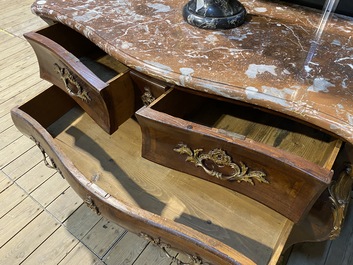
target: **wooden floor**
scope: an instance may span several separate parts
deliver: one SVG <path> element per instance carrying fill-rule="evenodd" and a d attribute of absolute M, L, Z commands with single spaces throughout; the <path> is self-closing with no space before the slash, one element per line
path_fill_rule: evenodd
<path fill-rule="evenodd" d="M 47 82 L 40 80 L 35 56 L 31 48 L 21 35 L 26 32 L 42 27 L 46 24 L 31 13 L 29 8 L 33 0 L 0 0 L 0 160 L 0 264 L 85 264 L 148 264 L 175 264 L 161 250 L 144 240 L 126 231 L 122 228 L 96 215 L 84 205 L 82 201 L 56 171 L 45 167 L 41 153 L 31 141 L 19 133 L 13 124 L 9 112 L 11 108 L 24 102 L 50 86 Z M 350 210 L 342 237 L 332 242 L 301 244 L 289 250 L 283 262 L 291 265 L 302 264 L 333 264 L 353 264 L 353 216 Z"/>

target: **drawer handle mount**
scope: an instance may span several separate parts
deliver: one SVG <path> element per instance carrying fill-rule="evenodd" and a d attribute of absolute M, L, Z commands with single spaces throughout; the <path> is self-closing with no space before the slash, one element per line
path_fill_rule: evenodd
<path fill-rule="evenodd" d="M 172 263 L 174 263 L 182 265 L 209 265 L 209 263 L 203 262 L 203 261 L 200 257 L 193 255 L 187 253 L 178 249 L 173 248 L 170 244 L 162 242 L 163 241 L 159 238 L 154 238 L 142 232 L 138 235 L 142 238 L 150 242 L 154 245 L 158 247 L 164 252 L 166 256 L 172 260 Z M 170 252 L 175 252 L 183 254 L 182 257 L 184 256 L 187 261 L 183 261 L 179 258 L 177 256 L 173 256 Z"/>
<path fill-rule="evenodd" d="M 70 72 L 70 71 L 65 68 L 66 67 L 61 67 L 56 63 L 55 62 L 54 67 L 56 71 L 60 76 L 60 77 L 63 82 L 68 93 L 72 96 L 73 96 L 77 97 L 81 99 L 85 102 L 89 102 L 91 99 L 89 96 L 87 91 L 83 89 Z M 77 91 L 73 91 L 71 87 L 75 87 L 76 89 L 75 90 Z"/>
<path fill-rule="evenodd" d="M 64 177 L 64 176 L 60 170 L 55 163 L 53 159 L 48 156 L 44 149 L 41 145 L 39 141 L 38 141 L 32 136 L 30 136 L 30 138 L 36 145 L 39 149 L 43 156 L 43 161 L 46 167 L 56 170 L 62 177 L 63 179 Z"/>
<path fill-rule="evenodd" d="M 226 152 L 220 149 L 214 149 L 205 154 L 202 153 L 203 149 L 199 149 L 191 150 L 186 144 L 180 144 L 173 150 L 180 154 L 187 154 L 188 156 L 185 161 L 188 162 L 194 163 L 196 167 L 200 167 L 209 175 L 217 178 L 222 180 L 235 181 L 239 182 L 243 181 L 254 185 L 254 179 L 261 183 L 269 183 L 266 179 L 266 174 L 261 171 L 253 171 L 248 168 L 244 163 L 240 161 L 238 165 L 232 162 L 232 158 L 226 154 Z M 230 175 L 226 175 L 213 169 L 208 169 L 203 161 L 210 160 L 218 167 L 221 168 L 226 167 L 230 167 L 234 172 Z"/>
<path fill-rule="evenodd" d="M 353 184 L 353 172 L 351 164 L 347 164 L 344 169 L 340 174 L 337 180 L 332 183 L 329 188 L 330 198 L 332 204 L 333 218 L 333 228 L 330 235 L 330 240 L 337 238 L 340 234 L 351 198 L 351 192 Z"/>
<path fill-rule="evenodd" d="M 88 207 L 94 212 L 98 215 L 100 215 L 101 214 L 98 207 L 96 205 L 93 200 L 91 196 L 87 195 L 86 200 L 85 198 L 84 202 L 87 206 Z"/>

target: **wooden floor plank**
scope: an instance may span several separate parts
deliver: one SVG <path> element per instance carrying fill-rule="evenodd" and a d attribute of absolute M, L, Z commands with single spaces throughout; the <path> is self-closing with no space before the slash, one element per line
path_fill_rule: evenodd
<path fill-rule="evenodd" d="M 11 5 L 9 5 L 9 1 L 7 4 L 3 5 L 2 15 L 0 18 L 0 28 L 6 30 L 12 26 L 10 25 L 26 24 L 27 21 L 34 17 L 35 17 L 35 15 L 31 13 L 31 11 L 29 7 L 31 3 L 28 3 L 28 0 L 27 0 L 23 2 L 25 3 L 11 3 Z"/>
<path fill-rule="evenodd" d="M 81 243 L 77 244 L 74 249 L 59 263 L 57 264 L 64 265 L 76 265 L 80 264 L 89 265 L 104 265 L 104 263 L 96 256 L 84 245 Z"/>
<path fill-rule="evenodd" d="M 311 243 L 305 243 L 299 244 L 294 246 L 289 259 L 286 264 L 288 265 L 316 264 L 318 265 L 321 264 L 325 264 L 325 262 L 330 246 L 331 242 L 329 241 L 323 241 L 325 242 Z"/>
<path fill-rule="evenodd" d="M 33 61 L 34 62 L 25 67 L 19 72 L 13 72 L 8 76 L 1 80 L 0 81 L 0 91 L 1 99 L 0 104 L 15 96 L 23 91 L 27 90 L 28 88 L 33 86 L 41 81 L 38 72 L 38 66 L 37 62 Z M 16 89 L 11 89 L 12 87 L 16 87 Z"/>
<path fill-rule="evenodd" d="M 0 170 L 0 193 L 4 191 L 7 188 L 13 184 L 13 182 L 4 172 Z M 1 201 L 0 204 L 1 206 Z"/>
<path fill-rule="evenodd" d="M 65 219 L 64 225 L 73 235 L 79 239 L 81 239 L 88 234 L 91 229 L 102 219 L 102 217 L 97 215 L 84 204 L 82 204 L 74 213 L 70 215 L 70 216 L 66 221 Z"/>
<path fill-rule="evenodd" d="M 0 133 L 0 150 L 7 146 L 9 144 L 10 144 L 22 136 L 22 135 L 15 126 L 12 126 Z"/>
<path fill-rule="evenodd" d="M 0 114 L 0 116 L 4 115 L 10 112 L 10 111 L 13 107 L 18 106 L 22 104 L 37 95 L 41 92 L 48 88 L 50 86 L 47 82 L 43 81 L 41 81 L 30 87 L 27 87 L 27 89 L 21 93 L 11 98 L 6 101 L 1 103 Z"/>
<path fill-rule="evenodd" d="M 69 188 L 62 193 L 61 193 L 59 197 L 52 203 L 47 207 L 47 210 L 53 215 L 61 222 L 64 222 L 82 203 L 82 199 L 76 194 L 72 188 Z"/>
<path fill-rule="evenodd" d="M 19 9 L 20 11 L 21 9 L 22 8 L 29 8 L 30 6 L 34 1 L 28 0 L 15 0 L 11 1 L 5 0 L 1 0 L 0 3 L 2 7 L 1 13 L 4 15 L 5 15 L 11 12 L 14 10 L 16 11 L 12 16 L 17 14 Z M 0 26 L 2 25 L 0 22 Z"/>
<path fill-rule="evenodd" d="M 59 173 L 56 173 L 53 175 L 48 179 L 44 182 L 31 193 L 31 196 L 44 207 L 46 207 L 62 194 L 69 186 L 69 184 L 62 177 Z"/>
<path fill-rule="evenodd" d="M 11 56 L 11 61 L 5 60 L 3 60 L 8 62 L 5 64 L 0 61 L 0 80 L 2 80 L 5 78 L 17 73 L 22 73 L 23 69 L 24 69 L 30 65 L 37 63 L 37 59 L 34 55 L 33 53 L 33 49 L 30 47 L 28 47 L 15 54 Z M 12 49 L 8 49 L 1 52 L 3 53 L 8 52 Z"/>
<path fill-rule="evenodd" d="M 42 20 L 37 17 L 34 17 L 32 13 L 32 18 L 25 23 L 26 24 L 21 23 L 16 25 L 12 25 L 12 26 L 6 28 L 6 31 L 10 32 L 10 33 L 15 35 L 19 37 L 23 37 L 23 34 L 28 32 L 37 30 L 46 26 L 48 25 Z"/>
<path fill-rule="evenodd" d="M 36 145 L 31 148 L 23 153 L 18 157 L 1 170 L 8 176 L 13 180 L 16 180 L 43 160 L 43 156 Z"/>
<path fill-rule="evenodd" d="M 0 118 L 0 133 L 1 133 L 6 130 L 10 127 L 13 126 L 13 122 L 11 118 L 11 115 L 8 113 L 6 114 L 1 117 Z"/>
<path fill-rule="evenodd" d="M 19 232 L 25 227 L 43 211 L 29 196 L 18 205 L 18 206 L 14 208 L 7 214 L 0 219 L 0 248 L 15 235 Z M 0 264 L 4 264 L 1 261 Z"/>
<path fill-rule="evenodd" d="M 0 218 L 1 218 L 7 213 L 10 211 L 27 197 L 27 194 L 19 187 L 15 184 L 12 184 L 7 188 L 0 193 Z"/>
<path fill-rule="evenodd" d="M 172 259 L 167 256 L 160 248 L 150 243 L 138 258 L 134 263 L 134 265 L 144 265 L 148 264 L 161 265 L 168 265 L 172 264 Z"/>
<path fill-rule="evenodd" d="M 5 42 L 0 42 L 1 47 L 0 56 L 0 67 L 1 65 L 2 69 L 5 69 L 6 66 L 10 64 L 14 61 L 12 57 L 10 61 L 8 58 L 2 57 L 6 55 L 5 54 L 10 52 L 13 56 L 17 56 L 17 54 L 16 53 L 12 53 L 11 50 L 13 47 L 19 44 L 24 42 L 24 40 L 20 38 L 18 38 L 14 36 L 13 35 L 3 31 L 0 31 L 0 36 L 1 38 L 5 38 L 5 36 L 8 40 Z M 28 44 L 27 47 L 29 47 Z"/>
<path fill-rule="evenodd" d="M 117 242 L 117 243 L 111 250 L 103 259 L 104 262 L 109 265 L 131 265 L 137 259 L 140 254 L 146 247 L 148 243 L 146 240 L 134 234 L 127 232 L 122 239 Z"/>
<path fill-rule="evenodd" d="M 2 55 L 3 57 L 0 59 L 5 60 L 11 61 L 12 56 L 16 54 L 17 53 L 21 52 L 21 51 L 30 47 L 28 43 L 24 41 L 20 41 L 22 42 L 19 42 L 15 45 L 12 46 L 11 49 L 7 49 L 7 52 Z"/>
<path fill-rule="evenodd" d="M 31 169 L 31 170 L 27 172 L 15 182 L 28 193 L 30 193 L 38 187 L 48 179 L 56 173 L 56 171 L 52 169 L 47 167 L 44 163 L 40 163 L 36 165 Z"/>
<path fill-rule="evenodd" d="M 4 15 L 0 18 L 0 25 L 2 29 L 6 30 L 12 26 L 12 25 L 25 24 L 34 17 L 36 16 L 32 14 L 28 8 L 28 6 L 23 5 L 16 8 L 12 8 L 11 6 L 8 8 L 5 7 L 5 9 L 8 9 Z"/>
<path fill-rule="evenodd" d="M 12 56 L 16 56 L 17 53 L 23 53 L 20 51 L 18 52 L 18 49 L 15 49 L 17 52 L 16 52 L 12 49 L 18 45 L 20 45 L 25 48 L 24 49 L 28 50 L 31 46 L 25 43 L 23 39 L 13 36 L 8 33 L 5 35 L 4 31 L 2 35 L 1 33 L 0 36 L 11 36 L 8 41 L 4 42 L 5 43 L 0 43 L 1 50 L 0 51 L 0 65 L 1 69 L 6 69 L 7 66 L 12 64 L 16 60 L 12 59 Z M 30 51 L 30 55 L 34 54 Z M 8 59 L 11 58 L 11 60 Z"/>
<path fill-rule="evenodd" d="M 25 152 L 34 146 L 34 143 L 26 137 L 25 136 L 21 136 L 21 137 L 11 143 L 2 149 L 0 151 L 0 169 L 7 165 L 18 157 L 23 153 Z"/>
<path fill-rule="evenodd" d="M 103 217 L 81 241 L 93 252 L 99 257 L 102 258 L 114 244 L 126 231 L 126 230 L 115 224 L 109 221 L 104 218 Z"/>
<path fill-rule="evenodd" d="M 26 85 L 30 85 L 32 87 L 36 89 L 40 86 L 41 86 L 42 81 L 38 80 L 37 76 L 33 76 L 33 77 L 24 79 L 19 81 L 15 86 L 18 86 L 18 89 L 15 91 L 10 91 L 6 90 L 4 91 L 0 91 L 0 97 L 1 95 L 0 104 L 1 104 L 8 101 L 12 101 L 13 98 L 22 94 L 22 92 L 24 96 L 28 93 L 33 93 L 33 91 L 29 91 L 26 87 Z M 44 88 L 48 87 L 46 83 L 44 83 Z M 8 109 L 10 110 L 15 105 L 10 105 L 12 106 Z M 19 104 L 22 104 L 23 100 L 22 102 Z M 29 98 L 28 96 L 27 101 Z"/>
<path fill-rule="evenodd" d="M 12 41 L 15 37 L 14 35 L 7 32 L 2 29 L 0 25 L 0 47 L 4 46 L 6 45 L 7 47 L 7 42 Z M 1 61 L 1 57 L 0 59 Z"/>
<path fill-rule="evenodd" d="M 65 258 L 68 253 L 80 242 L 62 226 L 58 229 L 41 245 L 28 257 L 24 260 L 23 265 L 58 264 L 61 260 Z"/>
<path fill-rule="evenodd" d="M 50 214 L 43 212 L 25 227 L 4 246 L 0 248 L 0 264 L 19 264 L 39 246 L 56 230 L 60 227 L 59 223 L 54 220 Z"/>

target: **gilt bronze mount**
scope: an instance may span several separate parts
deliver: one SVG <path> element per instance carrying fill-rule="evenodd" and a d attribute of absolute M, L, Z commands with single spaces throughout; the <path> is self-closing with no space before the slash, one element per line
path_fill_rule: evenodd
<path fill-rule="evenodd" d="M 225 151 L 217 148 L 212 150 L 207 153 L 202 153 L 204 149 L 197 149 L 193 150 L 184 144 L 180 144 L 173 150 L 181 155 L 185 154 L 187 155 L 186 162 L 191 162 L 197 167 L 202 168 L 208 175 L 216 178 L 222 180 L 242 182 L 246 182 L 254 185 L 253 179 L 255 179 L 259 182 L 269 184 L 269 181 L 266 180 L 266 174 L 261 171 L 254 171 L 249 169 L 243 162 L 239 161 L 239 164 L 234 163 L 229 155 L 227 155 Z M 229 167 L 232 169 L 233 173 L 229 175 L 225 175 L 221 172 L 214 169 L 209 169 L 205 164 L 205 160 L 211 160 L 218 168 Z"/>

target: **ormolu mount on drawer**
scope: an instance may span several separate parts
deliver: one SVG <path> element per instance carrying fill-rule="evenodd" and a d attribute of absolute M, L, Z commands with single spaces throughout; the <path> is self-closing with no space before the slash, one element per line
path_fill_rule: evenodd
<path fill-rule="evenodd" d="M 61 24 L 56 24 L 38 31 L 25 34 L 26 38 L 32 46 L 37 56 L 40 68 L 40 74 L 42 78 L 56 85 L 65 91 L 108 133 L 112 133 L 125 121 L 134 114 L 134 90 L 129 73 L 129 69 L 105 53 L 80 34 L 69 28 Z"/>
<path fill-rule="evenodd" d="M 333 176 L 332 166 L 340 149 L 342 142 L 320 131 L 289 119 L 272 114 L 244 105 L 237 105 L 173 89 L 167 92 L 149 106 L 139 110 L 136 114 L 143 133 L 142 155 L 147 159 L 161 164 L 208 180 L 237 191 L 257 200 L 284 215 L 296 223 L 309 211 L 313 204 L 330 183 Z"/>

